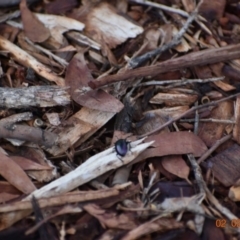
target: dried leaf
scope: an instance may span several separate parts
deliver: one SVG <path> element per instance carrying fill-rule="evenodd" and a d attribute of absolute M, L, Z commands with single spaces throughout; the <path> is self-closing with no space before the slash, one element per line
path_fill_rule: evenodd
<path fill-rule="evenodd" d="M 162 166 L 169 172 L 179 177 L 184 179 L 188 179 L 188 177 L 190 170 L 189 166 L 186 163 L 181 156 L 164 156 L 162 160 Z"/>
<path fill-rule="evenodd" d="M 7 182 L 5 181 L 0 181 L 0 203 L 4 203 L 10 200 L 20 196 L 21 194 L 22 193 L 13 186 Z"/>
<path fill-rule="evenodd" d="M 57 14 L 62 15 L 66 13 L 67 11 L 71 10 L 78 5 L 78 1 L 76 0 L 67 0 L 69 1 L 63 0 L 58 0 L 51 2 L 46 5 L 46 11 L 50 14 Z"/>
<path fill-rule="evenodd" d="M 102 111 L 113 112 L 119 112 L 123 108 L 123 104 L 112 96 L 107 93 L 102 89 L 92 90 L 88 91 L 88 82 L 92 81 L 93 79 L 89 70 L 87 66 L 83 55 L 80 53 L 74 56 L 69 65 L 67 69 L 66 76 L 66 82 L 71 88 L 71 95 L 74 100 L 79 104 L 86 107 Z"/>
<path fill-rule="evenodd" d="M 123 213 L 119 215 L 115 215 L 117 214 L 113 212 L 107 212 L 103 209 L 94 204 L 87 204 L 89 205 L 85 205 L 84 208 L 87 212 L 97 218 L 101 223 L 103 227 L 113 228 L 129 230 L 129 229 L 133 229 L 137 226 L 135 222 L 133 220 L 133 215 Z"/>
<path fill-rule="evenodd" d="M 28 194 L 36 190 L 36 188 L 32 182 L 28 177 L 25 172 L 21 169 L 19 165 L 15 163 L 12 159 L 6 156 L 2 153 L 0 151 L 0 174 L 10 183 L 15 187 L 24 193 Z"/>
<path fill-rule="evenodd" d="M 207 148 L 203 141 L 197 136 L 191 132 L 186 132 L 182 131 L 180 132 L 162 133 L 148 137 L 145 141 L 147 142 L 150 141 L 155 141 L 153 145 L 152 146 L 153 148 L 146 149 L 143 153 L 134 160 L 134 162 L 137 162 L 147 158 L 159 156 L 172 155 L 177 155 L 184 154 L 193 153 L 194 156 L 198 157 L 202 155 L 203 153 L 207 151 Z"/>
<path fill-rule="evenodd" d="M 48 166 L 44 166 L 34 162 L 31 160 L 23 157 L 17 156 L 11 156 L 11 159 L 15 162 L 24 170 L 52 170 L 52 167 Z"/>
<path fill-rule="evenodd" d="M 25 33 L 28 38 L 33 42 L 39 42 L 39 43 L 43 42 L 49 38 L 50 37 L 50 33 L 49 29 L 46 28 L 38 19 L 28 8 L 27 5 L 26 0 L 22 0 L 20 4 L 20 8 L 22 21 L 23 23 Z"/>

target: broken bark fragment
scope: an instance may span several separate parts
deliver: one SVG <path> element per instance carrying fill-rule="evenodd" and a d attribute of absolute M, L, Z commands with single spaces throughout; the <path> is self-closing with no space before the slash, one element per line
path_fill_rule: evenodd
<path fill-rule="evenodd" d="M 205 166 L 209 166 L 213 172 L 215 177 L 217 178 L 219 182 L 221 182 L 224 186 L 228 187 L 234 184 L 240 177 L 240 171 L 239 173 L 240 165 L 239 159 L 240 153 L 240 146 L 236 144 L 234 144 L 234 145 L 222 152 L 218 154 L 214 157 L 209 159 L 206 164 Z"/>
<path fill-rule="evenodd" d="M 57 106 L 61 105 L 62 106 L 66 105 L 70 103 L 70 97 L 68 93 L 67 92 L 67 88 L 63 88 L 56 86 L 31 86 L 33 87 L 23 88 L 0 88 L 0 107 L 5 108 L 26 108 L 35 106 L 38 107 L 48 107 Z"/>
<path fill-rule="evenodd" d="M 23 66 L 32 68 L 36 73 L 50 81 L 52 81 L 56 83 L 56 84 L 60 86 L 64 86 L 66 84 L 65 83 L 64 79 L 56 75 L 52 70 L 36 60 L 36 59 L 26 52 L 24 51 L 16 45 L 11 42 L 5 38 L 1 36 L 0 37 L 0 48 L 8 52 L 12 55 L 13 59 L 22 64 Z"/>
<path fill-rule="evenodd" d="M 6 120 L 8 118 L 6 118 L 0 121 L 0 138 L 9 138 L 21 140 L 28 141 L 39 144 L 39 145 L 43 145 L 47 147 L 51 147 L 56 143 L 58 136 L 54 133 L 40 129 L 40 128 L 31 127 L 26 125 L 15 124 Z"/>

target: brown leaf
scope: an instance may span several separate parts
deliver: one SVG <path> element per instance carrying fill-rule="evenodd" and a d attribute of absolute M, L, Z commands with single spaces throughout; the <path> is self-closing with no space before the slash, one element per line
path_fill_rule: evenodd
<path fill-rule="evenodd" d="M 31 160 L 24 157 L 18 156 L 11 156 L 11 159 L 15 162 L 24 170 L 51 170 L 53 169 L 49 166 L 44 166 L 34 162 L 34 161 Z"/>
<path fill-rule="evenodd" d="M 78 5 L 78 1 L 76 0 L 67 0 L 69 1 L 63 0 L 55 0 L 57 1 L 50 2 L 50 3 L 46 5 L 46 9 L 47 13 L 52 14 L 58 15 L 62 15 L 66 13 L 67 11 L 71 10 Z"/>
<path fill-rule="evenodd" d="M 50 32 L 38 19 L 28 8 L 26 2 L 26 0 L 22 0 L 20 4 L 21 17 L 22 19 L 24 30 L 26 35 L 31 41 L 36 42 L 43 42 L 49 38 L 50 36 Z"/>
<path fill-rule="evenodd" d="M 32 170 L 34 171 L 28 170 L 28 175 L 39 182 L 47 182 L 51 180 L 56 177 L 54 171 L 49 171 L 49 169 L 52 165 L 48 162 L 50 161 L 46 161 L 46 157 L 42 149 L 38 148 L 25 147 L 21 147 L 19 154 L 21 157 L 31 159 L 31 161 L 42 166 L 43 166 L 48 169 L 39 171 Z"/>
<path fill-rule="evenodd" d="M 207 1 L 209 0 L 204 0 L 202 4 L 200 6 L 199 11 L 201 14 L 202 15 L 209 20 L 211 20 L 216 19 L 217 20 L 223 16 L 224 11 L 226 3 L 226 0 L 215 0 Z"/>
<path fill-rule="evenodd" d="M 83 54 L 79 53 L 74 56 L 69 65 L 66 72 L 66 84 L 70 86 L 71 88 L 70 92 L 73 99 L 79 104 L 83 106 L 101 111 L 112 112 L 119 112 L 123 108 L 123 104 L 115 98 L 107 93 L 103 89 L 92 90 L 88 91 L 88 82 L 92 81 L 93 79 L 89 70 L 86 64 Z"/>
<path fill-rule="evenodd" d="M 146 150 L 134 160 L 134 163 L 150 157 L 162 156 L 171 155 L 178 155 L 192 153 L 196 157 L 200 157 L 203 153 L 207 151 L 207 148 L 203 141 L 197 136 L 191 132 L 182 131 L 182 132 L 161 133 L 157 135 L 155 135 L 148 137 L 145 141 L 147 142 L 151 141 L 155 141 L 152 146 L 154 148 L 149 148 Z"/>
<path fill-rule="evenodd" d="M 10 200 L 20 196 L 22 193 L 13 186 L 8 183 L 9 182 L 4 181 L 0 181 L 0 203 L 4 203 Z"/>
<path fill-rule="evenodd" d="M 2 153 L 0 151 L 0 174 L 11 184 L 24 193 L 28 194 L 36 190 L 36 188 L 32 182 L 28 177 L 25 172 L 21 169 L 19 165 L 18 165 L 10 158 L 6 156 Z"/>
<path fill-rule="evenodd" d="M 155 232 L 163 231 L 162 232 L 169 230 L 181 228 L 183 227 L 183 223 L 179 222 L 172 218 L 161 218 L 161 219 L 154 220 L 156 221 L 151 220 L 140 225 L 134 229 L 128 232 L 122 239 L 125 240 L 139 239 L 141 236 Z"/>
<path fill-rule="evenodd" d="M 128 229 L 132 229 L 136 227 L 136 225 L 132 218 L 133 218 L 133 215 L 124 213 L 119 215 L 115 215 L 117 214 L 113 212 L 107 212 L 103 209 L 94 204 L 88 204 L 84 206 L 84 209 L 90 214 L 97 218 L 105 228 L 106 225 L 109 228 Z"/>
<path fill-rule="evenodd" d="M 184 179 L 188 179 L 188 177 L 190 170 L 189 166 L 186 163 L 181 156 L 177 155 L 173 155 L 171 156 L 167 156 L 163 157 L 162 162 L 162 166 L 169 172 L 179 177 Z"/>

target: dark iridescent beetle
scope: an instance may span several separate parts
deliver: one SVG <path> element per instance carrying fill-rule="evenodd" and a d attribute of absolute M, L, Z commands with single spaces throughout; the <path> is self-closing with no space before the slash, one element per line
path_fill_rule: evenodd
<path fill-rule="evenodd" d="M 125 139 L 120 139 L 116 141 L 115 144 L 115 150 L 117 154 L 117 156 L 120 155 L 118 156 L 124 157 L 131 148 L 130 141 L 128 141 Z M 120 157 L 119 159 L 122 161 L 122 160 Z"/>

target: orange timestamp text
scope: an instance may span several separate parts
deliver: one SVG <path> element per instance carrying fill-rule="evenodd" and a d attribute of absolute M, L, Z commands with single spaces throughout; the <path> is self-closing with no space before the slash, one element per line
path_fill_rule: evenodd
<path fill-rule="evenodd" d="M 229 221 L 225 219 L 216 219 L 215 223 L 216 225 L 216 227 L 220 228 L 224 228 L 228 226 L 230 226 L 234 228 L 240 228 L 240 219 L 233 219 Z"/>

